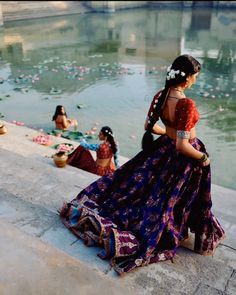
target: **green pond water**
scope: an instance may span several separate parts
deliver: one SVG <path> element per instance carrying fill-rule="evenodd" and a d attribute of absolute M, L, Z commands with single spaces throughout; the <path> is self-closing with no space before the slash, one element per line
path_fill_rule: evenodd
<path fill-rule="evenodd" d="M 27 126 L 44 130 L 48 132 L 55 128 L 51 119 L 57 105 L 63 105 L 69 117 L 78 119 L 79 131 L 85 132 L 96 126 L 95 136 L 102 125 L 110 125 L 120 146 L 120 153 L 129 158 L 139 152 L 144 122 L 151 101 L 155 93 L 163 87 L 167 68 L 177 55 L 187 53 L 191 54 L 201 62 L 203 68 L 196 84 L 185 94 L 195 100 L 200 111 L 201 119 L 197 126 L 197 135 L 206 145 L 211 157 L 212 177 L 213 183 L 236 190 L 236 99 L 235 95 L 236 69 L 235 65 L 236 49 L 236 10 L 189 9 L 183 10 L 159 9 L 141 9 L 122 11 L 112 14 L 94 13 L 11 22 L 6 22 L 0 32 L 0 114 L 4 120 L 11 122 L 22 122 Z"/>

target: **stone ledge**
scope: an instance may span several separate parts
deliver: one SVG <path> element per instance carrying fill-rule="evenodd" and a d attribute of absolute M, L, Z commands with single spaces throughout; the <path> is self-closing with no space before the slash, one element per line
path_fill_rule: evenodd
<path fill-rule="evenodd" d="M 78 240 L 61 224 L 57 211 L 64 201 L 69 201 L 76 196 L 78 192 L 98 177 L 92 174 L 73 167 L 56 168 L 51 159 L 43 155 L 56 151 L 48 147 L 41 146 L 31 141 L 33 136 L 39 131 L 5 122 L 9 133 L 0 136 L 1 149 L 0 154 L 1 171 L 0 186 L 0 219 L 9 230 L 2 233 L 0 246 L 2 251 L 0 271 L 0 290 L 6 294 L 17 295 L 16 290 L 22 287 L 21 283 L 30 286 L 28 295 L 34 294 L 38 295 L 45 294 L 52 295 L 48 282 L 57 278 L 57 263 L 50 268 L 50 272 L 45 268 L 48 278 L 42 277 L 41 266 L 35 276 L 38 280 L 32 282 L 30 273 L 35 271 L 35 266 L 31 259 L 37 252 L 32 253 L 29 247 L 31 242 L 25 237 L 26 249 L 18 238 L 17 230 L 21 231 L 21 237 L 25 236 L 24 231 L 34 239 L 34 245 L 41 247 L 50 247 L 53 259 L 58 262 L 63 260 L 56 260 L 55 255 L 62 250 L 75 258 L 68 258 L 68 262 L 76 258 L 79 263 L 86 264 L 86 270 L 82 267 L 74 270 L 78 275 L 80 270 L 85 271 L 85 275 L 96 273 L 93 277 L 100 275 L 115 279 L 114 284 L 118 278 L 113 271 L 109 270 L 107 261 L 99 261 L 96 255 L 99 249 L 85 247 L 82 242 Z M 224 227 L 228 236 L 223 245 L 219 246 L 213 257 L 205 257 L 183 248 L 179 247 L 173 263 L 169 262 L 162 262 L 142 267 L 124 277 L 120 282 L 121 286 L 126 286 L 136 294 L 144 295 L 157 294 L 166 295 L 172 294 L 181 295 L 185 294 L 192 295 L 205 289 L 205 294 L 218 294 L 231 295 L 235 287 L 234 281 L 236 266 L 236 246 L 234 237 L 236 225 L 235 212 L 236 192 L 228 189 L 213 185 L 213 199 L 214 209 L 217 213 L 217 217 Z M 78 288 L 74 281 L 69 281 L 70 269 L 62 270 L 64 283 L 70 282 L 74 289 Z M 10 285 L 6 284 L 4 290 L 1 284 L 2 274 L 4 274 L 7 282 L 11 279 L 15 281 L 15 289 L 9 289 Z M 48 292 L 41 293 L 33 292 L 40 281 L 45 280 L 44 285 Z M 97 284 L 86 279 L 91 285 L 91 295 L 96 294 Z M 19 270 L 21 268 L 24 279 L 13 270 L 9 261 Z M 25 255 L 18 257 L 10 253 L 20 254 L 17 249 L 23 253 L 28 253 L 30 259 L 25 259 Z M 9 243 L 9 234 L 12 238 L 8 253 L 6 249 L 6 243 Z M 64 292 L 63 295 L 67 294 L 61 285 L 53 281 L 53 286 L 60 286 Z M 123 291 L 117 290 L 115 283 L 112 287 L 123 295 Z M 61 138 L 55 138 L 57 142 L 66 141 Z M 45 263 L 45 261 L 39 257 L 38 263 Z M 207 291 L 219 293 L 206 293 Z M 64 257 L 61 253 L 58 257 Z M 11 255 L 10 260 L 7 255 Z"/>
<path fill-rule="evenodd" d="M 21 231 L 11 224 L 1 219 L 0 220 L 0 233 L 1 237 L 0 242 L 1 261 L 0 266 L 0 291 L 1 295 L 17 295 L 21 294 L 28 295 L 56 295 L 69 295 L 73 294 L 88 295 L 102 294 L 107 295 L 136 294 L 131 292 L 127 286 L 123 283 L 112 280 L 88 266 L 82 263 L 74 258 L 42 241 Z"/>

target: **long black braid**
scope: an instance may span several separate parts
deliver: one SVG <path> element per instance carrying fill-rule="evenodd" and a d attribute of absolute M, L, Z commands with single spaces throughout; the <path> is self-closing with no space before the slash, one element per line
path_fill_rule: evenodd
<path fill-rule="evenodd" d="M 114 155 L 116 154 L 117 150 L 117 145 L 114 139 L 113 133 L 112 129 L 109 126 L 105 126 L 101 128 L 101 132 L 105 135 L 103 136 L 107 136 L 107 140 L 111 146 L 112 151 Z"/>

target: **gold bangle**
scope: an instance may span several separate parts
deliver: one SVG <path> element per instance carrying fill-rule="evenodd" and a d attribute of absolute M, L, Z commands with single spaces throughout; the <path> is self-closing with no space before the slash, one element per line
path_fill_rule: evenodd
<path fill-rule="evenodd" d="M 200 159 L 197 160 L 202 163 L 206 161 L 207 161 L 208 158 L 206 154 L 204 152 L 203 155 Z"/>

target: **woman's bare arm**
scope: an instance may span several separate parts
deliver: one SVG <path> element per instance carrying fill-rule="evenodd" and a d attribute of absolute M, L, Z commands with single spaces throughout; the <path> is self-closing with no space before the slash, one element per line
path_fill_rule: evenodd
<path fill-rule="evenodd" d="M 203 153 L 197 150 L 189 143 L 189 139 L 184 138 L 184 139 L 177 137 L 176 142 L 176 149 L 180 152 L 186 156 L 193 158 L 197 160 L 199 160 L 203 157 Z M 202 162 L 201 163 L 202 166 L 206 166 L 210 164 L 210 161 L 209 157 L 206 161 Z"/>
<path fill-rule="evenodd" d="M 70 119 L 67 119 L 66 116 L 63 115 L 62 121 L 63 127 L 64 128 L 68 128 L 69 127 L 71 122 Z"/>

